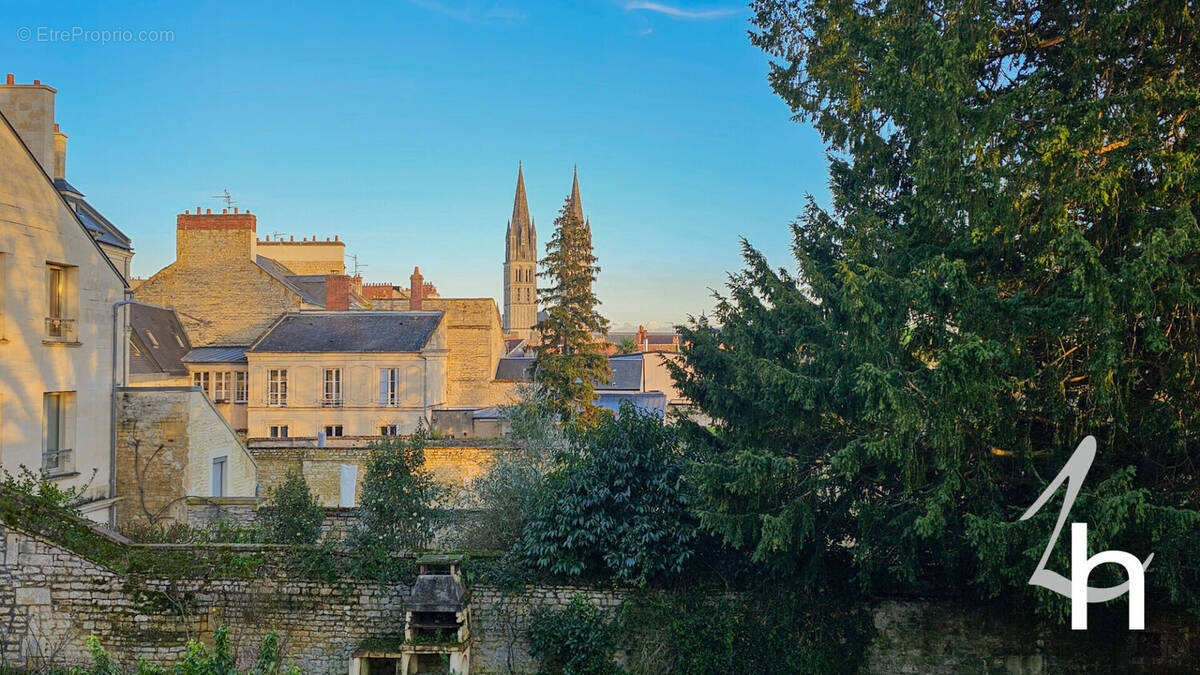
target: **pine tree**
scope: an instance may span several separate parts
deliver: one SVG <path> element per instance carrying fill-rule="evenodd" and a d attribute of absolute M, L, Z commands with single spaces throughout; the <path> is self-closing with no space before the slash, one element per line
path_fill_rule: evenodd
<path fill-rule="evenodd" d="M 593 401 L 595 383 L 611 380 L 611 370 L 598 335 L 606 334 L 609 322 L 597 312 L 598 301 L 592 289 L 599 270 L 591 245 L 590 227 L 581 215 L 577 179 L 572 194 L 567 198 L 555 223 L 555 232 L 547 247 L 547 255 L 541 262 L 543 269 L 539 276 L 548 279 L 551 285 L 538 291 L 546 304 L 546 317 L 536 325 L 541 337 L 535 361 L 535 378 L 548 392 L 557 412 L 564 421 L 593 421 L 599 412 Z"/>
<path fill-rule="evenodd" d="M 1200 106 L 1200 35 L 1186 3 L 1110 2 L 845 3 L 825 1 L 759 0 L 754 41 L 776 58 L 770 79 L 776 91 L 821 133 L 829 149 L 832 199 L 829 209 L 811 202 L 793 229 L 798 273 L 775 269 L 746 243 L 745 264 L 714 312 L 719 327 L 694 324 L 683 334 L 685 367 L 676 371 L 683 392 L 713 419 L 713 430 L 689 429 L 707 453 L 696 470 L 701 525 L 774 568 L 819 581 L 851 568 L 863 584 L 1022 594 L 1053 527 L 1057 508 L 1016 523 L 1086 434 L 1098 437 L 1100 452 L 1070 517 L 1090 524 L 1091 551 L 1113 548 L 1155 556 L 1147 591 L 1200 608 L 1200 512 L 1200 227 L 1200 143 L 1193 117 Z M 1051 567 L 1064 571 L 1068 548 L 1060 539 Z M 1043 609 L 1062 611 L 1065 600 L 1042 593 Z M 1097 570 L 1094 586 L 1111 585 L 1119 576 Z"/>

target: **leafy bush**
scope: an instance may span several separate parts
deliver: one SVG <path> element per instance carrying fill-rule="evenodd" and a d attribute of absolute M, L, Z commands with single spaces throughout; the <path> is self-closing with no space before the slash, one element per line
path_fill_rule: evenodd
<path fill-rule="evenodd" d="M 356 535 L 360 545 L 381 547 L 387 550 L 413 549 L 426 545 L 432 536 L 439 502 L 444 497 L 444 490 L 424 466 L 424 448 L 426 436 L 422 427 L 409 439 L 398 438 L 375 442 L 370 447 L 363 485 L 360 511 L 362 528 Z"/>
<path fill-rule="evenodd" d="M 488 471 L 470 484 L 469 491 L 481 510 L 464 528 L 461 544 L 463 548 L 478 550 L 507 550 L 518 541 L 531 514 L 546 474 L 556 455 L 567 447 L 566 437 L 548 403 L 548 396 L 543 389 L 524 385 L 518 392 L 518 403 L 500 408 L 502 417 L 509 424 L 511 448 L 500 451 Z"/>
<path fill-rule="evenodd" d="M 540 608 L 531 614 L 528 635 L 531 655 L 541 662 L 540 672 L 555 675 L 607 674 L 624 672 L 612 660 L 618 646 L 615 624 L 600 608 L 579 595 L 574 595 L 569 606 L 561 610 Z"/>
<path fill-rule="evenodd" d="M 268 503 L 262 512 L 267 538 L 274 543 L 299 545 L 316 543 L 321 535 L 321 528 L 324 518 L 324 511 L 312 493 L 301 471 L 294 469 L 288 472 L 285 482 L 271 493 Z"/>
<path fill-rule="evenodd" d="M 606 415 L 595 426 L 575 433 L 570 450 L 560 453 L 558 465 L 550 471 L 516 550 L 534 568 L 557 574 L 610 576 L 624 583 L 644 585 L 651 579 L 680 572 L 692 553 L 696 529 L 688 512 L 683 483 L 683 463 L 675 431 L 653 415 L 642 413 L 626 402 L 617 417 Z"/>

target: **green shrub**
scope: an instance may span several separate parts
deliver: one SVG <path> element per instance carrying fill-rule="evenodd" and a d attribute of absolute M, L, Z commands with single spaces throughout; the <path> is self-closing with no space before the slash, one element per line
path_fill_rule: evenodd
<path fill-rule="evenodd" d="M 443 489 L 424 466 L 424 448 L 426 437 L 423 427 L 409 439 L 390 439 L 373 443 L 370 448 L 363 484 L 360 509 L 362 528 L 357 534 L 358 543 L 363 546 L 380 547 L 391 551 L 423 547 L 431 539 L 436 518 L 437 506 L 444 494 Z"/>
<path fill-rule="evenodd" d="M 621 673 L 622 669 L 614 663 L 613 656 L 617 648 L 616 627 L 612 620 L 598 607 L 579 595 L 574 595 L 569 606 L 561 610 L 541 608 L 532 612 L 528 634 L 531 655 L 540 661 L 540 672 L 552 675 L 575 675 Z"/>
<path fill-rule="evenodd" d="M 517 549 L 528 565 L 555 574 L 611 577 L 625 584 L 645 585 L 650 580 L 678 574 L 694 552 L 695 524 L 688 511 L 683 482 L 683 460 L 673 428 L 665 426 L 660 419 L 625 402 L 618 417 L 603 415 L 595 426 L 575 433 L 570 450 L 559 453 L 558 464 L 549 472 Z"/>
<path fill-rule="evenodd" d="M 271 493 L 266 507 L 262 512 L 266 534 L 269 541 L 275 543 L 300 545 L 316 543 L 321 535 L 321 528 L 324 518 L 324 510 L 317 502 L 308 485 L 302 472 L 296 469 L 289 471 L 285 482 Z"/>

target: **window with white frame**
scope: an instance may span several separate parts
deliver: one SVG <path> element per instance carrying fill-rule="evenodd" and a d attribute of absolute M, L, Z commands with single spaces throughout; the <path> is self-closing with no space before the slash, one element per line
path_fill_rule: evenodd
<path fill-rule="evenodd" d="M 248 400 L 248 372 L 234 372 L 235 389 L 234 387 L 234 403 L 246 403 Z"/>
<path fill-rule="evenodd" d="M 267 404 L 273 406 L 287 406 L 287 369 L 268 369 L 268 397 Z"/>
<path fill-rule="evenodd" d="M 193 386 L 201 388 L 206 394 L 210 392 L 210 373 L 206 371 L 200 371 L 193 373 Z"/>
<path fill-rule="evenodd" d="M 401 376 L 399 368 L 384 368 L 379 371 L 379 404 L 382 406 L 397 406 L 400 402 L 400 388 Z"/>
<path fill-rule="evenodd" d="M 227 456 L 222 456 L 212 459 L 212 482 L 211 491 L 213 497 L 223 497 L 225 492 Z"/>
<path fill-rule="evenodd" d="M 41 466 L 46 474 L 68 473 L 72 466 L 72 451 L 75 433 L 75 392 L 46 392 L 44 397 L 43 461 Z"/>
<path fill-rule="evenodd" d="M 231 373 L 227 371 L 214 373 L 213 390 L 213 401 L 220 403 L 225 403 L 229 402 L 230 396 L 230 385 Z"/>
<path fill-rule="evenodd" d="M 322 406 L 327 407 L 341 407 L 343 402 L 342 393 L 342 370 L 339 368 L 328 368 L 323 370 L 323 391 Z"/>

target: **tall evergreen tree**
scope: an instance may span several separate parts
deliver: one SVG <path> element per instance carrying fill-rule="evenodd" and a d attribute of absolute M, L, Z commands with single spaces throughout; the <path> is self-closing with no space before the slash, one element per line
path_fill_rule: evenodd
<path fill-rule="evenodd" d="M 1031 521 L 1016 523 L 1086 434 L 1098 437 L 1100 451 L 1070 519 L 1090 523 L 1090 551 L 1115 548 L 1156 557 L 1147 577 L 1150 592 L 1200 607 L 1200 386 L 1200 227 L 1200 176 L 1195 114 L 1200 108 L 1200 53 L 1195 10 L 1184 2 L 870 2 L 758 0 L 753 40 L 774 57 L 771 84 L 801 118 L 813 122 L 829 147 L 832 205 L 827 210 L 811 202 L 793 228 L 798 274 L 776 269 L 745 243 L 746 268 L 734 276 L 714 315 L 721 327 L 693 323 L 683 334 L 685 367 L 676 371 L 682 390 L 714 420 L 713 431 L 691 427 L 691 434 L 709 450 L 697 470 L 701 524 L 777 569 L 803 571 L 816 581 L 847 565 L 866 586 L 890 579 L 908 587 L 974 588 L 985 595 L 1025 588 L 1053 528 L 1058 508 L 1049 506 Z M 1069 545 L 1061 539 L 1050 567 L 1065 571 Z M 1043 609 L 1063 610 L 1064 600 L 1038 590 Z M 1120 576 L 1098 568 L 1093 585 L 1110 585 Z"/>
<path fill-rule="evenodd" d="M 546 317 L 536 325 L 541 337 L 535 361 L 535 378 L 548 392 L 557 412 L 563 420 L 593 422 L 599 410 L 593 402 L 595 383 L 611 380 L 611 370 L 599 336 L 607 333 L 608 321 L 597 312 L 599 302 L 592 289 L 599 270 L 591 243 L 590 226 L 583 216 L 576 174 L 571 195 L 567 198 L 555 222 L 555 232 L 547 247 L 547 255 L 541 262 L 543 269 L 538 275 L 550 281 L 550 287 L 539 289 L 539 295 L 545 303 Z"/>

